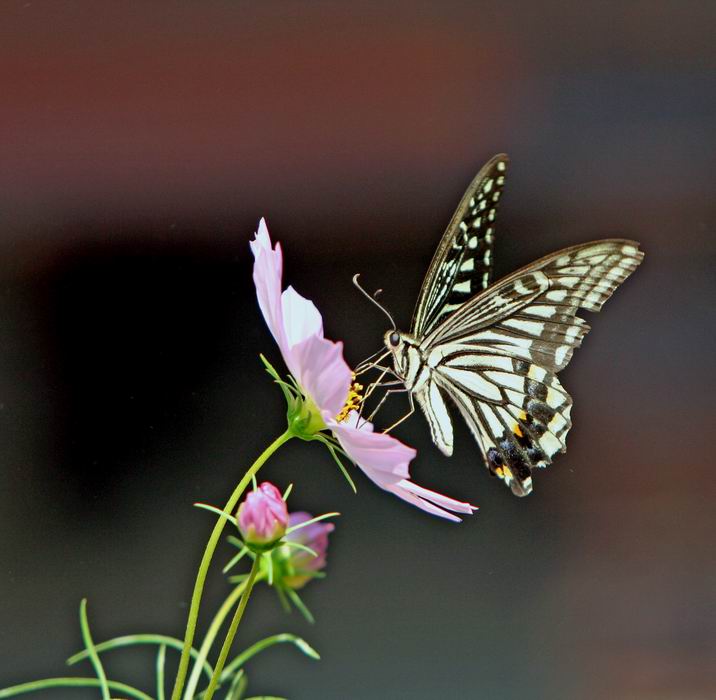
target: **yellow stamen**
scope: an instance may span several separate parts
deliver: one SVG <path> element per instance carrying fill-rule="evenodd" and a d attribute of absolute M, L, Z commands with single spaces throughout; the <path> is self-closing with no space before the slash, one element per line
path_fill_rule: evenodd
<path fill-rule="evenodd" d="M 363 385 L 355 381 L 356 377 L 355 373 L 352 373 L 352 379 L 348 394 L 344 406 L 336 417 L 336 422 L 344 422 L 351 411 L 355 410 L 359 411 L 361 406 Z"/>

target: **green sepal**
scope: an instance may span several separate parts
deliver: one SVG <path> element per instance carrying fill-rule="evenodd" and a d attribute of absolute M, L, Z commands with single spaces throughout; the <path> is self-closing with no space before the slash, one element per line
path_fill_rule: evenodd
<path fill-rule="evenodd" d="M 299 400 L 295 400 L 289 407 L 287 416 L 289 427 L 294 436 L 306 441 L 310 441 L 316 438 L 322 431 L 326 430 L 326 426 L 318 408 L 309 396 Z"/>
<path fill-rule="evenodd" d="M 294 589 L 290 588 L 286 589 L 286 593 L 290 600 L 308 622 L 312 624 L 315 623 L 315 618 Z"/>

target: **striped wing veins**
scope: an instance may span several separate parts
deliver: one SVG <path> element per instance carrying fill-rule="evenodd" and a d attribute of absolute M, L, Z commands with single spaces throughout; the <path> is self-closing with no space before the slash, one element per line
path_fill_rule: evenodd
<path fill-rule="evenodd" d="M 590 328 L 576 313 L 581 309 L 596 312 L 642 261 L 643 254 L 634 240 L 608 239 L 574 246 L 546 256 L 490 286 L 494 208 L 480 204 L 501 191 L 506 158 L 498 155 L 482 169 L 463 199 L 434 256 L 416 307 L 411 333 L 387 332 L 384 340 L 393 357 L 394 370 L 426 416 L 433 441 L 446 456 L 453 450 L 453 432 L 447 398 L 457 407 L 477 441 L 489 471 L 504 481 L 517 496 L 527 495 L 532 489 L 532 469 L 549 465 L 556 454 L 565 451 L 572 400 L 557 378 Z M 486 226 L 478 213 L 487 211 Z"/>

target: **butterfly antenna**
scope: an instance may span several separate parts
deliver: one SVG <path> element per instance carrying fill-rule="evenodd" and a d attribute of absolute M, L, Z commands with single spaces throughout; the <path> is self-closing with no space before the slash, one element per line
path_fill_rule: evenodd
<path fill-rule="evenodd" d="M 382 305 L 361 286 L 358 280 L 360 275 L 356 273 L 353 278 L 353 283 L 360 292 L 372 303 L 376 306 L 387 316 L 391 323 L 394 330 L 398 330 L 396 324 L 391 314 Z M 381 290 L 377 290 L 376 296 L 383 291 Z"/>

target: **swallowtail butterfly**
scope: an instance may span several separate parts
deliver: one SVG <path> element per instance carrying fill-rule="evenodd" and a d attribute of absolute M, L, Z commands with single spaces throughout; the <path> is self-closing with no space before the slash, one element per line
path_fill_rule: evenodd
<path fill-rule="evenodd" d="M 558 452 L 565 452 L 572 400 L 556 376 L 568 363 L 590 327 L 576 314 L 579 309 L 597 312 L 616 289 L 636 268 L 644 256 L 634 240 L 608 239 L 573 246 L 548 255 L 492 284 L 495 218 L 506 175 L 508 157 L 498 154 L 481 169 L 466 191 L 439 244 L 422 285 L 409 333 L 394 329 L 385 333 L 384 342 L 393 359 L 393 370 L 409 394 L 412 414 L 414 398 L 425 414 L 434 443 L 447 456 L 453 451 L 453 429 L 445 398 L 454 403 L 474 435 L 489 471 L 503 480 L 518 497 L 532 492 L 532 469 L 547 466 Z"/>

